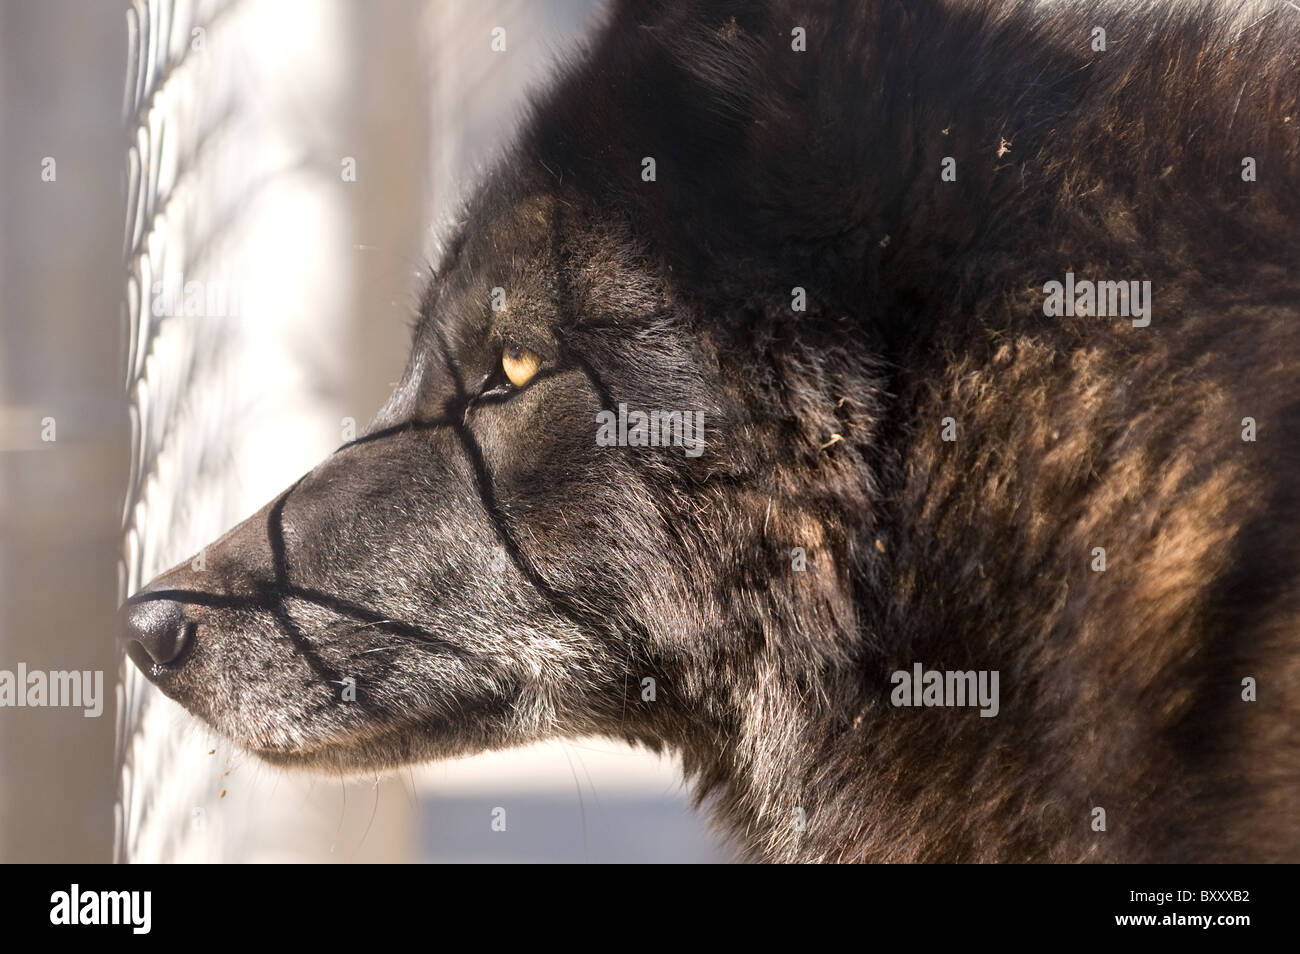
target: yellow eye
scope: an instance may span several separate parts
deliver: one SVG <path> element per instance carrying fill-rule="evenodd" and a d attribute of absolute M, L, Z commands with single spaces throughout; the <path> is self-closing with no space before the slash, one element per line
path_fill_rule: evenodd
<path fill-rule="evenodd" d="M 514 345 L 509 345 L 503 350 L 502 361 L 502 367 L 507 377 L 514 386 L 523 387 L 534 377 L 538 370 L 540 362 L 539 356 L 528 350 Z"/>

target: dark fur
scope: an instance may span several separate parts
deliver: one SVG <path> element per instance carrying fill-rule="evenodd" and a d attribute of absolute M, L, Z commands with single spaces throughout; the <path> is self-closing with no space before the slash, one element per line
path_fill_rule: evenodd
<path fill-rule="evenodd" d="M 673 750 L 749 857 L 779 860 L 1300 860 L 1300 519 L 1300 281 L 1300 12 L 1280 3 L 1121 4 L 848 0 L 836 3 L 645 3 L 621 5 L 588 56 L 569 68 L 475 198 L 424 299 L 409 372 L 371 429 L 209 550 L 205 573 L 178 567 L 135 601 L 182 600 L 198 638 L 177 665 L 147 667 L 161 688 L 236 741 L 279 763 L 357 770 L 558 736 L 600 733 Z M 615 405 L 704 410 L 708 449 L 695 460 L 674 449 L 597 447 L 594 414 Z M 890 706 L 890 673 L 919 661 L 931 668 L 1000 670 L 1001 714 Z M 1155 306 L 1148 329 L 1118 318 L 1044 318 L 1042 285 L 1070 270 L 1083 278 L 1152 280 Z M 539 379 L 518 394 L 479 396 L 510 339 L 545 357 Z M 340 702 L 338 680 L 357 678 L 358 702 Z M 1258 679 L 1259 702 L 1240 701 L 1242 677 Z M 791 287 L 807 288 L 808 312 L 791 312 Z M 808 52 L 791 52 L 792 27 L 807 27 Z M 1260 181 L 1242 182 L 1240 160 L 1256 157 Z M 1091 27 L 1106 27 L 1109 50 L 1089 49 Z M 791 572 L 791 548 L 807 549 L 808 572 Z M 491 287 L 507 289 L 507 311 L 489 310 Z M 1109 570 L 1090 570 L 1092 547 L 1106 547 Z M 942 157 L 957 159 L 957 182 L 940 181 Z M 641 157 L 657 159 L 657 182 L 641 181 Z M 1258 420 L 1259 441 L 1240 440 L 1244 416 Z M 940 441 L 942 418 L 957 420 L 958 441 Z M 1107 809 L 1108 831 L 1090 829 L 1093 807 Z M 645 676 L 658 680 L 657 701 L 640 699 Z"/>

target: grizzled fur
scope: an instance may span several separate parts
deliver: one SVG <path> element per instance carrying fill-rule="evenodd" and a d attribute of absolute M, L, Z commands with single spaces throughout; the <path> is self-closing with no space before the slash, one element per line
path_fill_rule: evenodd
<path fill-rule="evenodd" d="M 334 770 L 385 767 L 563 736 L 603 734 L 678 753 L 699 794 L 750 858 L 774 860 L 955 861 L 1300 860 L 1300 274 L 1300 11 L 1284 3 L 894 0 L 687 2 L 621 3 L 587 55 L 565 69 L 511 151 L 480 188 L 424 297 L 408 372 L 366 436 L 344 447 L 207 552 L 207 570 L 173 569 L 132 602 L 180 601 L 193 638 L 178 661 L 144 666 L 162 689 L 230 738 L 276 763 Z M 891 672 L 912 667 L 1000 671 L 1001 712 L 891 706 Z M 599 447 L 595 414 L 618 407 L 703 411 L 707 448 L 695 459 L 675 448 Z M 1070 271 L 1081 279 L 1152 281 L 1152 320 L 1043 316 L 1044 284 Z M 512 343 L 541 355 L 539 375 L 521 390 L 501 379 L 501 348 Z M 1259 181 L 1242 181 L 1242 157 L 1255 157 Z M 1243 678 L 1258 681 L 1258 702 L 1242 701 Z M 1242 441 L 1242 418 L 1257 421 L 1258 441 Z M 790 308 L 795 285 L 807 290 L 807 311 Z M 1106 28 L 1107 51 L 1092 50 L 1093 27 Z M 1093 572 L 1093 547 L 1105 547 L 1108 569 Z M 356 702 L 339 700 L 345 678 L 356 679 Z M 1108 831 L 1092 830 L 1093 808 L 1106 809 Z M 806 29 L 807 52 L 792 50 L 793 28 Z M 656 181 L 642 180 L 642 157 L 656 159 Z M 943 157 L 956 159 L 956 181 L 942 181 Z"/>

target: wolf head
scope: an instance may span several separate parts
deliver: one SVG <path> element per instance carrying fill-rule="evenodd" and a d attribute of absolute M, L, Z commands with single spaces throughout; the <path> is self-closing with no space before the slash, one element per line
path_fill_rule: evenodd
<path fill-rule="evenodd" d="M 161 689 L 236 742 L 279 764 L 362 770 L 566 735 L 605 734 L 676 751 L 751 854 L 763 858 L 917 860 L 1293 860 L 1300 837 L 1291 813 L 1297 769 L 1276 769 L 1278 743 L 1296 724 L 1295 592 L 1296 356 L 1297 133 L 1291 33 L 1261 31 L 1205 32 L 1211 6 L 1165 18 L 1116 4 L 1109 22 L 1127 52 L 1093 55 L 1093 4 L 846 2 L 804 11 L 774 1 L 622 4 L 587 58 L 566 73 L 472 202 L 424 297 L 406 375 L 368 430 L 205 551 L 205 570 L 178 566 L 129 600 L 121 619 L 132 657 Z M 1082 268 L 1155 281 L 1162 316 L 1145 327 L 1084 316 L 1044 319 L 1042 281 Z M 997 716 L 890 704 L 890 673 L 924 661 L 930 669 L 1000 672 L 1005 696 Z M 1278 688 L 1274 707 L 1237 704 L 1239 678 L 1265 671 Z M 1275 175 L 1248 182 L 1224 174 L 1245 148 Z M 1126 823 L 1100 840 L 1085 819 L 1100 804 Z M 1246 412 L 1277 436 L 1246 445 L 1234 429 Z M 1235 131 L 1227 150 L 1188 147 L 1203 128 Z"/>
<path fill-rule="evenodd" d="M 617 23 L 586 66 L 568 76 L 538 111 L 518 145 L 479 189 L 424 296 L 405 377 L 368 429 L 204 551 L 203 570 L 183 562 L 132 597 L 121 615 L 130 655 L 155 685 L 229 738 L 275 763 L 334 769 L 370 769 L 562 736 L 601 733 L 679 749 L 705 766 L 736 741 L 765 683 L 825 685 L 813 672 L 848 665 L 854 650 L 837 637 L 854 628 L 852 561 L 870 481 L 860 455 L 872 426 L 871 359 L 854 328 L 842 323 L 835 267 L 773 225 L 779 196 L 762 181 L 773 169 L 751 136 L 745 77 L 753 64 L 754 5 L 736 5 L 736 13 L 709 11 L 684 52 Z M 724 58 L 732 76 L 700 75 L 707 52 Z M 818 301 L 792 308 L 793 285 Z M 808 225 L 806 209 L 786 221 Z"/>

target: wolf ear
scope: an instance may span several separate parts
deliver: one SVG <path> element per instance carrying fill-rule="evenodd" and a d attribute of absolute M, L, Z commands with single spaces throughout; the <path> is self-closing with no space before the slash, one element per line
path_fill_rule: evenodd
<path fill-rule="evenodd" d="M 770 4 L 761 0 L 698 0 L 684 3 L 661 0 L 614 0 L 608 29 L 638 38 L 675 67 L 687 82 L 681 86 L 668 86 L 691 100 L 690 106 L 724 122 L 743 127 L 752 108 L 753 91 L 761 85 L 760 60 L 771 17 Z"/>
<path fill-rule="evenodd" d="M 606 22 L 613 30 L 649 32 L 651 38 L 660 42 L 673 59 L 681 62 L 692 56 L 725 54 L 739 47 L 753 47 L 755 37 L 765 35 L 772 18 L 771 4 L 763 0 L 699 0 L 684 2 L 677 0 L 613 0 L 608 9 Z"/>

